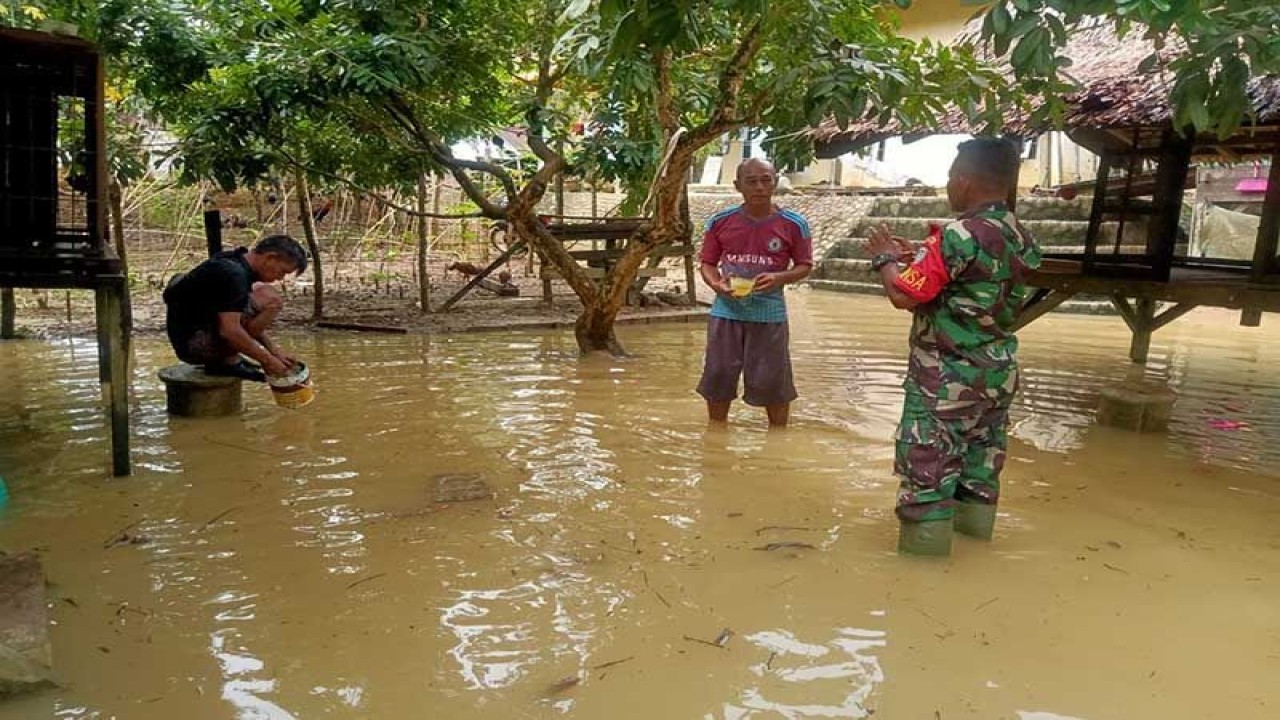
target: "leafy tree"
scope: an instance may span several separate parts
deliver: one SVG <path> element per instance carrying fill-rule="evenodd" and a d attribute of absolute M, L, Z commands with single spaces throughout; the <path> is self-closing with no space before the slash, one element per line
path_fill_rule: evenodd
<path fill-rule="evenodd" d="M 829 115 L 843 123 L 870 118 L 928 124 L 953 101 L 991 120 L 999 116 L 998 103 L 1013 97 L 1001 76 L 977 60 L 970 50 L 902 39 L 881 0 L 238 0 L 107 0 L 92 10 L 103 46 L 128 67 L 137 88 L 182 137 L 183 170 L 228 185 L 255 180 L 281 165 L 302 166 L 312 175 L 375 185 L 390 182 L 410 187 L 423 171 L 452 175 L 484 216 L 505 222 L 559 271 L 584 304 L 575 332 L 582 350 L 622 352 L 612 327 L 638 270 L 656 248 L 690 236 L 685 179 L 699 150 L 742 127 L 768 128 L 770 152 L 787 163 L 812 156 L 801 130 Z M 535 208 L 553 181 L 567 171 L 622 181 L 645 218 L 602 283 L 592 281 L 538 218 Z M 454 144 L 513 126 L 524 127 L 536 161 L 523 168 L 454 156 Z"/>

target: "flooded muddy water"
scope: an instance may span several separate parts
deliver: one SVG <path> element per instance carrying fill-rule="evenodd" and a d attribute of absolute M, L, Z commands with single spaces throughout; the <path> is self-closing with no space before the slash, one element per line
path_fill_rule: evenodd
<path fill-rule="evenodd" d="M 1272 718 L 1280 716 L 1280 346 L 1271 315 L 1261 329 L 1237 328 L 1234 313 L 1199 310 L 1156 334 L 1146 370 L 1127 363 L 1128 336 L 1120 319 L 1053 315 L 1022 332 L 1024 375 L 996 540 L 990 545 L 958 539 L 950 561 L 897 558 L 890 437 L 899 408 L 908 319 L 877 299 L 801 291 L 792 294 L 793 346 L 800 398 L 787 431 L 767 433 L 762 411 L 736 407 L 728 430 L 708 429 L 694 386 L 704 343 L 702 324 L 624 327 L 633 360 L 578 359 L 569 334 L 529 332 L 446 336 L 292 335 L 285 339 L 313 368 L 318 400 L 303 411 L 278 410 L 264 387 L 247 387 L 244 415 L 210 421 L 168 418 L 155 370 L 171 361 L 162 341 L 139 338 L 135 347 L 134 477 L 111 479 L 91 340 L 0 342 L 0 467 L 13 499 L 0 513 L 0 550 L 40 552 L 48 576 L 57 689 L 0 704 L 0 718 L 254 719 L 317 718 L 807 718 L 1089 720 L 1151 718 Z M 1166 382 L 1180 395 L 1168 433 L 1141 436 L 1092 424 L 1100 389 L 1136 374 Z M 436 476 L 477 473 L 493 493 L 490 499 L 438 504 Z"/>

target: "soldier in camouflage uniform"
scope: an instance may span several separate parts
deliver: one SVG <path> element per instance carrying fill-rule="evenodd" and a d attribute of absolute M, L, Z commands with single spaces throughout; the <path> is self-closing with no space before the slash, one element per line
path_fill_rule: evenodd
<path fill-rule="evenodd" d="M 874 231 L 868 247 L 893 306 L 914 312 L 903 415 L 896 435 L 895 472 L 901 482 L 896 510 L 901 524 L 899 551 L 917 554 L 948 555 L 952 530 L 990 540 L 1007 442 L 1008 411 L 1018 386 L 1017 341 L 1011 329 L 1026 292 L 1025 273 L 1040 264 L 1040 248 L 1004 204 L 1018 173 L 1018 150 L 1008 141 L 983 138 L 962 143 L 949 175 L 948 200 L 959 218 L 944 227 L 936 227 L 918 248 L 890 235 L 886 226 Z"/>

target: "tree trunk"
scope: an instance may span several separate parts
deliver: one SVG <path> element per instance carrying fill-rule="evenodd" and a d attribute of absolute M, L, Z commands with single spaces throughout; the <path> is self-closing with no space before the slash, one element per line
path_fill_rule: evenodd
<path fill-rule="evenodd" d="M 121 305 L 125 352 L 127 357 L 133 326 L 129 274 L 129 267 L 125 237 L 123 202 L 123 189 L 116 180 L 112 179 L 108 187 L 111 230 L 114 240 L 115 249 L 120 260 L 125 279 L 125 285 Z"/>
<path fill-rule="evenodd" d="M 687 215 L 687 185 L 683 180 L 691 162 L 693 149 L 684 147 L 674 152 L 664 176 L 658 180 L 655 189 L 655 210 L 652 222 L 642 226 L 628 241 L 626 252 L 608 272 L 598 293 L 592 299 L 583 298 L 583 310 L 575 325 L 576 337 L 580 348 L 584 353 L 606 351 L 616 355 L 627 354 L 614 333 L 616 319 L 642 266 L 657 247 L 670 244 L 689 235 L 691 228 Z"/>
<path fill-rule="evenodd" d="M 305 174 L 301 169 L 295 169 L 295 183 L 302 224 L 307 245 L 310 252 L 314 282 L 314 292 L 313 321 L 318 321 L 323 318 L 324 304 L 324 281 L 318 240 L 316 234 L 314 220 L 312 213 L 311 200 Z"/>
<path fill-rule="evenodd" d="M 0 339 L 12 339 L 16 337 L 15 319 L 16 313 L 15 291 L 11 288 L 1 288 L 0 293 Z"/>
<path fill-rule="evenodd" d="M 420 312 L 425 314 L 430 312 L 430 283 L 428 273 L 428 252 L 433 220 L 421 214 L 417 219 L 418 238 L 417 257 L 417 269 L 419 288 Z M 427 210 L 427 173 L 422 173 L 418 179 L 417 209 L 424 214 Z M 439 198 L 437 180 L 436 198 Z"/>

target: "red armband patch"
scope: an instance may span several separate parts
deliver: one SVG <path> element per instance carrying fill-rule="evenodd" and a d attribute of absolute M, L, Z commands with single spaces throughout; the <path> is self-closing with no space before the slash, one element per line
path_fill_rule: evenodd
<path fill-rule="evenodd" d="M 917 253 L 912 263 L 902 270 L 894 281 L 894 286 L 902 292 L 917 301 L 923 303 L 933 300 L 950 280 L 950 275 L 942 255 L 941 246 L 941 226 L 931 226 L 930 235 Z"/>

